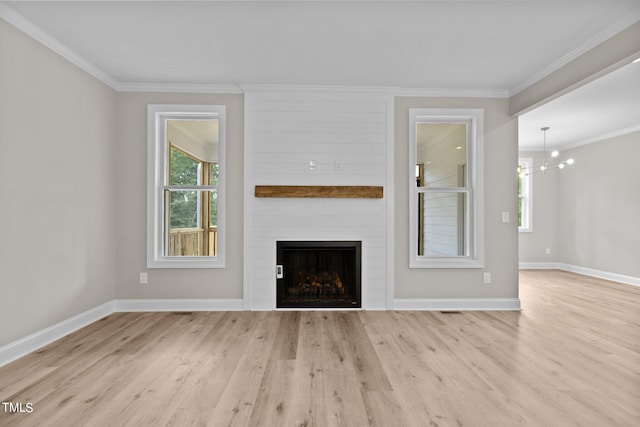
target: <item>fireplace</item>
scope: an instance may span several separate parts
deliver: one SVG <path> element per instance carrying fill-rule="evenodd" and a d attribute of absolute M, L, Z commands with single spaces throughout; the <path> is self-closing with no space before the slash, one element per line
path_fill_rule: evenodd
<path fill-rule="evenodd" d="M 361 308 L 361 241 L 277 241 L 277 266 L 276 271 L 277 279 L 276 308 Z"/>

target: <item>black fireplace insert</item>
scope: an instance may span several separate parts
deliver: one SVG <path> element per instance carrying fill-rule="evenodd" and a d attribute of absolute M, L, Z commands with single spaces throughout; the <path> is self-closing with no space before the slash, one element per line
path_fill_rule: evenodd
<path fill-rule="evenodd" d="M 278 241 L 277 246 L 277 308 L 361 308 L 361 241 Z"/>

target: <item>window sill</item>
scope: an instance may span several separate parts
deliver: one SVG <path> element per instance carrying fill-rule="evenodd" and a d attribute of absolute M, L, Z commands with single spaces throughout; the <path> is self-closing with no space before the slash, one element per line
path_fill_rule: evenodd
<path fill-rule="evenodd" d="M 164 257 L 157 259 L 147 259 L 147 268 L 152 269 L 164 268 L 171 269 L 208 269 L 225 268 L 225 264 L 224 259 L 208 257 Z"/>
<path fill-rule="evenodd" d="M 441 268 L 439 269 L 477 268 L 477 269 L 484 268 L 483 262 L 477 259 L 460 257 L 454 257 L 428 258 L 419 257 L 419 258 L 410 260 L 410 268 L 415 269 L 427 268 L 436 269 Z"/>

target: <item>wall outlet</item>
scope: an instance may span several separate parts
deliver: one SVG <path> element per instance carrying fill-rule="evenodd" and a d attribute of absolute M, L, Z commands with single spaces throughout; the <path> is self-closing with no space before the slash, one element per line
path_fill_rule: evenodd
<path fill-rule="evenodd" d="M 547 255 L 551 254 L 551 248 L 546 248 L 545 252 Z"/>
<path fill-rule="evenodd" d="M 338 171 L 342 170 L 342 163 L 340 161 L 336 160 L 335 163 L 335 170 Z"/>
<path fill-rule="evenodd" d="M 139 276 L 139 283 L 142 284 L 148 284 L 148 273 L 144 272 L 141 272 Z"/>
<path fill-rule="evenodd" d="M 502 211 L 502 223 L 509 223 L 510 219 L 509 213 L 508 211 L 504 211 L 503 213 Z"/>
<path fill-rule="evenodd" d="M 311 171 L 315 171 L 316 167 L 316 161 L 314 160 L 309 160 L 309 170 Z"/>
<path fill-rule="evenodd" d="M 484 272 L 483 275 L 483 283 L 486 284 L 490 284 L 491 282 L 491 273 L 487 272 Z"/>

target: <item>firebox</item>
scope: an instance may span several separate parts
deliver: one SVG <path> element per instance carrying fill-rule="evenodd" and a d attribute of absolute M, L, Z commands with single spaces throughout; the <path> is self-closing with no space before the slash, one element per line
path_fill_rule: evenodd
<path fill-rule="evenodd" d="M 276 269 L 277 285 L 277 308 L 361 308 L 361 241 L 277 241 L 277 265 Z"/>

